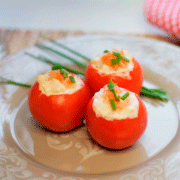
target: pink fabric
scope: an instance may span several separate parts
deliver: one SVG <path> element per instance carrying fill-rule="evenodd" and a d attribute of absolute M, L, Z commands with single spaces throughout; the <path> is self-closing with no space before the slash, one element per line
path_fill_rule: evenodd
<path fill-rule="evenodd" d="M 144 9 L 144 13 L 147 21 L 156 26 L 166 31 L 167 33 L 172 34 L 180 38 L 180 0 L 145 0 Z"/>

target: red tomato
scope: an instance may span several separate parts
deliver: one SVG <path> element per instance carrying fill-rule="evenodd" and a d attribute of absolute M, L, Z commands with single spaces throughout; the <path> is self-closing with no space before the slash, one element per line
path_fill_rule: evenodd
<path fill-rule="evenodd" d="M 108 84 L 110 79 L 115 83 L 117 83 L 118 86 L 126 89 L 136 93 L 136 94 L 140 94 L 144 77 L 143 76 L 143 72 L 141 67 L 139 63 L 133 58 L 132 61 L 134 63 L 134 67 L 132 71 L 130 71 L 130 76 L 133 77 L 129 80 L 116 75 L 117 74 L 100 74 L 97 69 L 93 67 L 91 63 L 89 63 L 85 73 L 85 80 L 88 84 L 93 94 L 101 89 L 104 85 Z"/>
<path fill-rule="evenodd" d="M 115 119 L 111 121 L 105 119 L 105 118 L 101 117 L 97 117 L 93 109 L 93 103 L 94 97 L 93 99 L 92 97 L 87 106 L 86 113 L 86 119 L 87 127 L 88 131 L 94 140 L 99 144 L 107 148 L 114 149 L 123 149 L 132 145 L 141 137 L 145 130 L 147 125 L 147 113 L 146 108 L 144 104 L 137 94 L 136 95 L 138 99 L 139 103 L 139 109 L 138 116 L 139 117 L 130 119 L 131 118 L 123 119 Z"/>
<path fill-rule="evenodd" d="M 81 116 L 84 114 L 86 106 L 90 98 L 90 91 L 88 86 L 84 83 L 83 84 L 81 88 L 74 93 L 72 94 L 68 94 L 52 95 L 48 96 L 44 94 L 43 94 L 41 90 L 39 90 L 39 84 L 37 81 L 31 88 L 29 94 L 28 100 L 30 111 L 33 117 L 41 124 L 45 127 L 49 129 L 54 131 L 63 132 L 68 131 L 75 128 L 82 120 Z"/>

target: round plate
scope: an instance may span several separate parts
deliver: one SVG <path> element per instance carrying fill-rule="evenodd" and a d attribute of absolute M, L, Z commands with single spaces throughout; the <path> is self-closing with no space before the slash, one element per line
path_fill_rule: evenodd
<path fill-rule="evenodd" d="M 147 39 L 123 36 L 82 36 L 63 39 L 60 41 L 70 47 L 92 58 L 102 53 L 105 49 L 109 50 L 113 48 L 122 49 L 126 49 L 139 61 L 143 68 L 145 77 L 144 85 L 150 87 L 162 87 L 169 95 L 170 101 L 166 102 L 162 102 L 158 100 L 142 97 L 148 111 L 148 125 L 146 131 L 138 142 L 131 147 L 120 151 L 109 151 L 101 148 L 92 142 L 87 134 L 85 126 L 70 133 L 60 134 L 50 132 L 42 128 L 31 115 L 28 108 L 27 99 L 29 89 L 8 85 L 0 85 L 1 97 L 1 105 L 0 114 L 1 122 L 0 126 L 1 130 L 1 141 L 0 152 L 2 156 L 0 167 L 3 173 L 0 176 L 17 178 L 21 177 L 25 179 L 31 178 L 60 179 L 66 178 L 73 179 L 88 179 L 125 178 L 136 178 L 141 179 L 146 176 L 155 178 L 160 177 L 170 177 L 172 169 L 176 163 L 180 162 L 178 158 L 180 141 L 178 137 L 179 133 L 178 127 L 179 121 L 179 107 L 180 89 L 178 81 L 180 79 L 178 58 L 180 54 L 179 48 L 165 43 Z M 38 75 L 50 70 L 51 66 L 25 55 L 25 51 L 31 52 L 36 55 L 42 54 L 58 62 L 59 61 L 74 68 L 78 68 L 64 59 L 42 51 L 34 47 L 32 47 L 3 60 L 0 65 L 0 76 L 22 82 L 33 84 Z M 47 44 L 55 48 L 57 47 L 47 42 Z M 75 57 L 65 50 L 61 50 L 68 54 Z M 172 173 L 176 174 L 175 167 Z M 80 58 L 77 59 L 84 61 Z"/>

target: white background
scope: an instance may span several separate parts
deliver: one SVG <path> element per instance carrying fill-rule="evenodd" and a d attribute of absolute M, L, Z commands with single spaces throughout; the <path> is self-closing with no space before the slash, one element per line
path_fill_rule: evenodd
<path fill-rule="evenodd" d="M 120 33 L 142 33 L 157 34 L 164 35 L 165 33 L 157 28 L 146 22 L 143 11 L 144 0 L 58 0 L 26 0 L 22 1 L 18 0 L 0 0 L 0 27 L 7 28 L 39 29 L 58 30 L 80 30 L 88 32 L 95 31 L 115 32 Z"/>

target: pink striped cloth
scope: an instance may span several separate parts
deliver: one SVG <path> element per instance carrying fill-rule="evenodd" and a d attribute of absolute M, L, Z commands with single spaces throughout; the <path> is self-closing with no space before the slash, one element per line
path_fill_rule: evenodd
<path fill-rule="evenodd" d="M 164 30 L 169 34 L 172 34 L 179 38 L 180 38 L 180 0 L 145 0 L 144 7 L 144 13 L 147 21 L 156 26 Z"/>

